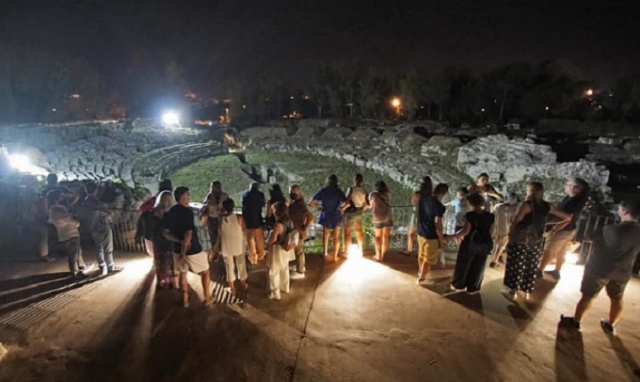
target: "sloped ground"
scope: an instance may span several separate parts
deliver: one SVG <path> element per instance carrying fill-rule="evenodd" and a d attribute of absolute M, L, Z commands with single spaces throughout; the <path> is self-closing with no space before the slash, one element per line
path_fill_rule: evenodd
<path fill-rule="evenodd" d="M 325 264 L 320 257 L 309 256 L 309 271 L 306 279 L 292 282 L 292 293 L 278 302 L 266 299 L 266 272 L 262 266 L 251 271 L 250 278 L 251 288 L 245 305 L 218 305 L 205 310 L 196 301 L 187 310 L 177 304 L 179 298 L 174 291 L 155 291 L 149 259 L 131 257 L 122 273 L 97 282 L 95 288 L 9 342 L 9 354 L 0 364 L 0 381 L 253 381 L 416 381 L 435 380 L 519 381 L 638 380 L 640 351 L 638 306 L 640 283 L 635 278 L 628 287 L 627 315 L 619 327 L 619 337 L 609 337 L 599 329 L 598 318 L 606 314 L 608 304 L 604 296 L 597 300 L 581 334 L 569 333 L 556 329 L 559 313 L 571 313 L 577 299 L 581 268 L 570 265 L 558 285 L 542 281 L 530 302 L 510 303 L 500 294 L 501 276 L 499 271 L 488 269 L 482 294 L 474 296 L 444 293 L 446 282 L 422 288 L 414 283 L 415 260 L 390 253 L 387 265 L 356 258 L 334 265 Z M 2 284 L 7 286 L 32 274 L 59 272 L 64 269 L 64 261 L 51 264 L 13 262 L 2 266 Z M 433 272 L 434 279 L 445 281 L 451 271 L 450 267 Z M 190 277 L 196 293 L 201 296 L 196 278 Z M 6 344 L 9 332 L 4 328 L 0 333 Z"/>

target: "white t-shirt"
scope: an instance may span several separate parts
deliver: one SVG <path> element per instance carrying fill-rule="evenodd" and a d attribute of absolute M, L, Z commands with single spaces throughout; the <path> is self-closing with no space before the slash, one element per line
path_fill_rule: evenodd
<path fill-rule="evenodd" d="M 220 223 L 220 229 L 221 251 L 224 256 L 236 256 L 243 255 L 245 250 L 244 243 L 244 237 L 241 225 L 240 225 L 237 214 L 232 214 L 228 216 L 222 217 Z"/>
<path fill-rule="evenodd" d="M 517 212 L 517 205 L 513 204 L 505 203 L 501 203 L 496 205 L 494 209 L 495 221 L 495 234 L 499 237 L 508 235 L 511 225 L 515 216 Z"/>
<path fill-rule="evenodd" d="M 79 236 L 79 228 L 80 224 L 78 220 L 73 217 L 69 212 L 66 207 L 59 205 L 54 205 L 50 207 L 49 218 L 50 223 L 54 225 L 57 231 L 59 242 L 63 242 Z"/>
<path fill-rule="evenodd" d="M 216 198 L 213 193 L 209 193 L 205 199 L 204 204 L 208 205 L 207 213 L 210 218 L 219 218 L 222 207 L 223 202 L 228 199 L 228 194 L 222 192 L 220 196 L 216 202 Z"/>
<path fill-rule="evenodd" d="M 351 192 L 350 201 L 351 199 L 352 205 L 356 208 L 363 208 L 366 204 L 367 195 L 366 191 L 363 187 L 359 186 L 354 186 L 350 188 Z M 349 191 L 347 191 L 348 195 Z"/>

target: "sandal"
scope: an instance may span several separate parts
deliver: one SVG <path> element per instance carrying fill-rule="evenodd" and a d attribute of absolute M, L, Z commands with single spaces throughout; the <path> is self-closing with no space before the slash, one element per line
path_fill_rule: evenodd
<path fill-rule="evenodd" d="M 407 251 L 409 250 L 406 250 L 399 252 L 403 255 L 407 256 L 411 256 L 411 252 Z"/>

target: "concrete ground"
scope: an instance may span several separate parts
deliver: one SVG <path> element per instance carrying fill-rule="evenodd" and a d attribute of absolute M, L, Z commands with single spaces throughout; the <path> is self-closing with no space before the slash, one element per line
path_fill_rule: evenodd
<path fill-rule="evenodd" d="M 336 264 L 327 264 L 318 256 L 310 256 L 306 279 L 292 281 L 292 293 L 275 302 L 266 298 L 267 272 L 261 265 L 250 272 L 250 289 L 244 304 L 218 304 L 206 309 L 199 304 L 202 294 L 196 276 L 190 275 L 190 283 L 198 297 L 189 308 L 182 308 L 177 291 L 156 289 L 151 260 L 143 255 L 119 254 L 119 261 L 127 268 L 121 273 L 104 278 L 95 277 L 76 284 L 65 278 L 66 263 L 62 259 L 50 264 L 4 259 L 0 272 L 0 340 L 10 352 L 0 363 L 0 381 L 349 381 L 628 381 L 640 379 L 639 302 L 640 280 L 632 279 L 627 292 L 627 310 L 616 338 L 603 333 L 597 321 L 607 313 L 608 301 L 602 294 L 579 334 L 557 329 L 559 314 L 572 313 L 577 300 L 582 267 L 568 266 L 560 282 L 541 281 L 529 302 L 510 303 L 501 293 L 502 272 L 487 268 L 482 294 L 446 293 L 451 266 L 435 270 L 431 276 L 436 282 L 426 286 L 417 286 L 415 259 L 391 253 L 384 264 L 356 257 Z"/>

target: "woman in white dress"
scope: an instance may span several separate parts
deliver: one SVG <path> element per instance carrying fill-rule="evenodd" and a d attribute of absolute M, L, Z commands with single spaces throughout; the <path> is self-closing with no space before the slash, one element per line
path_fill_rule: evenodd
<path fill-rule="evenodd" d="M 295 254 L 294 250 L 298 243 L 298 235 L 297 231 L 293 229 L 288 217 L 288 208 L 285 203 L 279 202 L 272 206 L 272 211 L 275 218 L 275 224 L 268 238 L 267 244 L 268 250 L 266 258 L 266 264 L 269 269 L 269 282 L 270 292 L 269 299 L 281 300 L 281 293 L 289 293 L 289 262 L 295 260 Z"/>
<path fill-rule="evenodd" d="M 234 213 L 235 204 L 232 199 L 226 199 L 222 204 L 220 227 L 221 250 L 226 268 L 227 280 L 232 293 L 236 295 L 236 288 L 235 284 L 236 278 L 236 270 L 237 268 L 238 277 L 245 292 L 248 288 L 248 284 L 247 280 L 248 276 L 247 271 L 245 252 L 245 223 L 243 217 Z"/>

